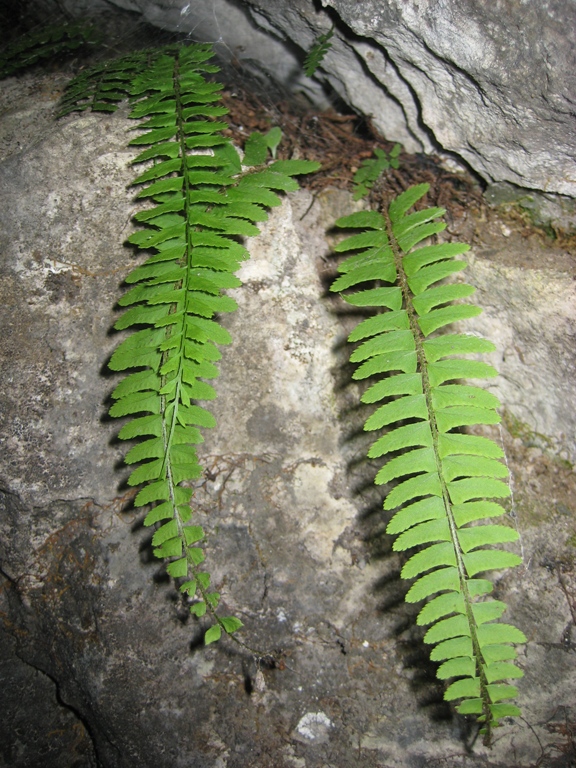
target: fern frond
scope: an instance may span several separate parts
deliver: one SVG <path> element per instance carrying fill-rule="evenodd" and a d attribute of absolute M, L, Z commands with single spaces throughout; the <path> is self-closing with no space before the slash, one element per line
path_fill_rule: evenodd
<path fill-rule="evenodd" d="M 305 58 L 304 63 L 304 71 L 307 77 L 312 77 L 320 64 L 321 64 L 332 45 L 330 41 L 334 34 L 334 26 L 329 31 L 319 36 L 315 41 Z"/>
<path fill-rule="evenodd" d="M 353 177 L 354 186 L 353 196 L 354 200 L 358 200 L 366 196 L 375 183 L 384 172 L 390 168 L 398 169 L 399 165 L 399 157 L 401 150 L 401 144 L 395 144 L 389 154 L 376 146 L 373 151 L 374 156 L 363 161 Z"/>
<path fill-rule="evenodd" d="M 185 580 L 180 589 L 194 602 L 190 609 L 196 617 L 209 613 L 216 622 L 205 634 L 205 643 L 215 642 L 223 631 L 229 635 L 242 626 L 238 618 L 218 616 L 219 594 L 210 590 L 210 576 L 199 568 L 204 560 L 204 530 L 192 521 L 190 484 L 203 473 L 194 446 L 204 441 L 201 430 L 215 426 L 214 416 L 195 401 L 213 399 L 217 392 L 204 380 L 218 377 L 219 346 L 231 343 L 230 335 L 218 322 L 219 315 L 236 310 L 236 302 L 222 292 L 241 285 L 234 273 L 249 254 L 236 237 L 258 235 L 256 223 L 267 219 L 267 207 L 281 203 L 276 190 L 296 189 L 295 175 L 318 169 L 318 164 L 302 161 L 273 162 L 265 167 L 266 153 L 246 151 L 260 167 L 243 169 L 238 154 L 221 132 L 228 126 L 218 119 L 226 112 L 219 104 L 221 85 L 206 81 L 203 75 L 217 70 L 208 62 L 213 53 L 209 45 L 196 45 L 163 52 L 134 78 L 133 61 L 123 63 L 120 71 L 127 89 L 135 98 L 131 114 L 140 132 L 130 144 L 145 147 L 133 163 L 153 163 L 133 181 L 150 205 L 134 217 L 144 227 L 130 236 L 128 241 L 151 255 L 125 279 L 131 287 L 118 303 L 128 309 L 116 323 L 116 329 L 138 328 L 119 345 L 108 364 L 113 371 L 132 371 L 114 389 L 111 416 L 134 416 L 119 432 L 120 439 L 142 439 L 124 457 L 132 469 L 128 484 L 142 487 L 135 499 L 136 507 L 154 503 L 143 524 L 159 526 L 151 539 L 156 557 L 169 560 L 167 571 L 173 578 Z M 277 133 L 251 142 L 254 147 L 276 148 Z"/>
<path fill-rule="evenodd" d="M 491 365 L 459 356 L 493 351 L 494 345 L 481 337 L 463 333 L 435 333 L 441 328 L 481 312 L 475 305 L 451 303 L 474 293 L 469 284 L 443 282 L 467 266 L 454 258 L 468 251 L 466 244 L 425 244 L 427 238 L 445 228 L 438 219 L 445 212 L 437 207 L 410 213 L 410 208 L 427 193 L 428 185 L 412 187 L 391 202 L 385 212 L 359 212 L 335 222 L 340 227 L 365 229 L 338 244 L 337 252 L 352 253 L 339 267 L 340 276 L 331 287 L 335 292 L 355 288 L 355 292 L 340 294 L 350 305 L 388 309 L 360 323 L 348 339 L 361 342 L 349 359 L 360 364 L 353 379 L 376 379 L 362 396 L 363 402 L 379 404 L 365 424 L 365 430 L 386 430 L 367 452 L 370 458 L 388 457 L 375 479 L 376 484 L 397 483 L 384 500 L 384 510 L 396 510 L 386 532 L 398 535 L 393 548 L 398 551 L 418 547 L 402 568 L 402 578 L 415 579 L 405 599 L 409 602 L 428 600 L 418 615 L 418 625 L 430 625 L 423 641 L 435 645 L 430 658 L 443 662 L 437 674 L 440 679 L 454 680 L 446 690 L 446 700 L 462 699 L 457 711 L 480 716 L 486 744 L 501 717 L 520 714 L 516 706 L 500 702 L 517 696 L 516 687 L 501 682 L 522 675 L 521 669 L 507 662 L 515 658 L 514 644 L 526 642 L 523 634 L 513 626 L 498 622 L 506 607 L 502 602 L 485 598 L 493 586 L 477 574 L 519 565 L 519 556 L 493 546 L 515 541 L 519 535 L 510 527 L 483 521 L 504 515 L 504 509 L 491 499 L 510 496 L 501 449 L 489 439 L 460 432 L 463 426 L 498 423 L 498 398 L 478 387 L 460 383 L 460 379 L 483 378 L 497 375 Z"/>
<path fill-rule="evenodd" d="M 64 116 L 72 112 L 85 110 L 105 112 L 113 112 L 117 110 L 119 103 L 132 95 L 134 81 L 142 72 L 147 70 L 156 59 L 172 49 L 168 47 L 138 51 L 123 57 L 102 63 L 84 70 L 68 83 L 59 105 L 58 117 Z"/>
<path fill-rule="evenodd" d="M 97 42 L 97 37 L 94 30 L 90 25 L 81 23 L 65 23 L 57 25 L 49 25 L 25 34 L 19 37 L 0 52 L 0 78 L 4 78 L 29 67 L 40 61 L 62 55 L 78 49 L 84 45 Z"/>

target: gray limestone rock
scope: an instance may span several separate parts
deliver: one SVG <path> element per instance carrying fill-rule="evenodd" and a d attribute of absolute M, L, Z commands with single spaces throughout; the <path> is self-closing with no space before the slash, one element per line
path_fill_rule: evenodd
<path fill-rule="evenodd" d="M 334 8 L 345 22 L 360 36 L 370 38 L 414 96 L 418 105 L 422 129 L 434 138 L 440 147 L 461 157 L 485 179 L 511 182 L 521 186 L 575 196 L 576 188 L 573 176 L 576 84 L 574 73 L 576 45 L 573 33 L 576 20 L 576 8 L 571 0 L 563 1 L 487 4 L 477 0 L 454 3 L 421 2 L 407 3 L 396 0 L 388 3 L 336 0 L 322 4 Z M 381 83 L 381 78 L 367 59 L 367 67 Z"/>
<path fill-rule="evenodd" d="M 360 461 L 368 445 L 343 343 L 351 323 L 324 294 L 332 269 L 327 228 L 352 205 L 349 194 L 329 188 L 314 198 L 306 190 L 289 196 L 249 246 L 253 257 L 241 269 L 244 286 L 234 292 L 240 309 L 226 321 L 235 342 L 224 354 L 214 409 L 219 425 L 207 435 L 200 456 L 206 470 L 195 492 L 196 514 L 208 532 L 207 565 L 228 609 L 245 622 L 244 639 L 257 648 L 282 649 L 282 661 L 272 670 L 227 642 L 204 648 L 201 623 L 191 617 L 160 563 L 150 556 L 150 535 L 131 506 L 114 425 L 106 419 L 107 399 L 115 383 L 104 368 L 117 339 L 110 332 L 123 278 L 134 265 L 134 254 L 121 245 L 132 229 L 128 129 L 124 115 L 73 115 L 55 124 L 51 112 L 59 78 L 28 76 L 8 82 L 2 96 L 0 184 L 0 274 L 3 447 L 0 457 L 0 615 L 2 623 L 0 762 L 11 768 L 180 768 L 421 768 L 510 768 L 511 754 L 517 766 L 554 765 L 546 757 L 571 748 L 562 726 L 573 721 L 576 706 L 574 472 L 519 434 L 503 434 L 517 489 L 511 521 L 520 528 L 526 567 L 496 575 L 496 591 L 510 606 L 509 616 L 529 637 L 519 659 L 526 672 L 519 698 L 525 720 L 507 721 L 491 753 L 478 744 L 468 752 L 472 725 L 452 714 L 431 669 L 398 575 L 401 561 L 382 532 L 381 494 L 370 485 L 375 468 Z M 567 452 L 573 449 L 568 402 L 574 399 L 574 379 L 566 363 L 573 324 L 573 264 L 568 260 L 551 272 L 542 245 L 530 245 L 538 272 L 498 258 L 517 234 L 494 231 L 491 241 L 477 247 L 470 279 L 482 286 L 478 299 L 487 309 L 487 332 L 513 352 L 500 390 L 504 406 Z M 562 297 L 565 318 L 541 333 L 534 330 L 554 296 Z M 555 406 L 533 420 L 547 394 Z"/>
<path fill-rule="evenodd" d="M 576 138 L 576 7 L 573 0 L 527 0 L 521 3 L 505 0 L 496 4 L 477 0 L 452 2 L 389 0 L 323 0 L 321 7 L 309 0 L 213 0 L 208 4 L 200 0 L 114 0 L 118 6 L 142 13 L 152 24 L 185 33 L 193 39 L 215 41 L 226 57 L 251 62 L 284 82 L 318 95 L 302 76 L 300 61 L 318 35 L 335 25 L 333 44 L 316 77 L 327 84 L 351 106 L 370 117 L 387 138 L 403 143 L 408 152 L 438 149 L 465 163 L 488 182 L 507 182 L 548 193 L 576 196 L 574 169 Z M 66 0 L 66 6 L 74 11 L 79 0 Z"/>

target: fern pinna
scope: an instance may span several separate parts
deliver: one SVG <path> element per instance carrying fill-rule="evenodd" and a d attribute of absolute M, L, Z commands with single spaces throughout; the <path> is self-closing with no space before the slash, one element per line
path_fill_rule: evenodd
<path fill-rule="evenodd" d="M 503 602 L 485 597 L 492 589 L 491 582 L 477 574 L 520 564 L 518 555 L 489 546 L 518 539 L 516 530 L 504 525 L 475 523 L 505 514 L 503 507 L 490 499 L 508 497 L 507 468 L 498 460 L 504 453 L 495 443 L 484 437 L 463 433 L 461 427 L 498 423 L 498 399 L 487 391 L 458 381 L 497 375 L 490 364 L 453 355 L 487 353 L 495 348 L 489 341 L 475 335 L 444 332 L 446 325 L 478 315 L 482 310 L 472 304 L 451 302 L 470 296 L 475 289 L 463 282 L 443 282 L 466 266 L 465 262 L 453 259 L 469 249 L 462 243 L 421 244 L 446 226 L 438 220 L 445 212 L 441 207 L 408 212 L 427 192 L 428 184 L 412 187 L 392 201 L 384 212 L 362 211 L 339 219 L 336 226 L 366 230 L 342 240 L 335 250 L 354 253 L 343 262 L 331 290 L 342 291 L 360 285 L 362 290 L 341 295 L 350 305 L 375 308 L 379 313 L 362 321 L 349 336 L 349 342 L 363 341 L 349 358 L 359 365 L 352 377 L 357 380 L 377 378 L 361 397 L 364 403 L 380 403 L 365 424 L 365 430 L 388 430 L 369 448 L 369 458 L 389 457 L 374 479 L 377 484 L 397 483 L 385 498 L 384 510 L 397 510 L 387 526 L 387 533 L 399 535 L 393 549 L 418 548 L 402 568 L 402 577 L 415 580 L 407 594 L 407 602 L 427 601 L 418 616 L 417 624 L 429 627 L 423 641 L 435 645 L 430 658 L 442 663 L 437 672 L 439 679 L 454 679 L 444 693 L 447 700 L 462 699 L 458 712 L 479 715 L 486 744 L 490 742 L 492 729 L 502 717 L 520 714 L 517 707 L 503 701 L 515 697 L 518 689 L 504 681 L 523 675 L 512 662 L 517 655 L 511 644 L 526 642 L 523 633 L 509 624 L 496 622 L 506 608 Z"/>
<path fill-rule="evenodd" d="M 138 465 L 129 476 L 129 485 L 142 487 L 135 499 L 135 506 L 154 505 L 143 523 L 148 526 L 159 524 L 152 540 L 156 556 L 170 561 L 166 568 L 171 577 L 184 581 L 179 589 L 191 599 L 191 612 L 199 617 L 208 612 L 216 622 L 206 632 L 205 643 L 214 642 L 224 632 L 231 634 L 242 625 L 238 618 L 218 616 L 219 593 L 211 590 L 209 574 L 202 570 L 204 530 L 192 520 L 190 484 L 202 474 L 194 446 L 203 440 L 200 429 L 215 426 L 214 416 L 195 401 L 215 398 L 215 389 L 204 380 L 218 376 L 217 362 L 221 356 L 216 346 L 230 343 L 230 335 L 214 317 L 236 309 L 235 301 L 221 292 L 241 285 L 234 273 L 249 254 L 237 238 L 260 233 L 254 222 L 267 220 L 267 208 L 281 204 L 275 190 L 294 190 L 298 186 L 292 176 L 318 169 L 318 164 L 306 161 L 276 161 L 262 169 L 243 169 L 238 153 L 222 132 L 228 125 L 218 120 L 227 111 L 217 104 L 222 86 L 206 80 L 203 74 L 218 71 L 206 61 L 213 55 L 209 46 L 193 45 L 158 57 L 151 68 L 134 80 L 131 89 L 136 100 L 131 115 L 145 132 L 130 141 L 134 146 L 148 146 L 133 162 L 153 162 L 133 183 L 144 186 L 138 195 L 150 204 L 134 218 L 145 226 L 130 237 L 128 242 L 154 253 L 125 279 L 135 286 L 118 301 L 126 310 L 114 327 L 136 329 L 115 351 L 109 364 L 112 371 L 132 370 L 113 391 L 112 417 L 134 416 L 119 432 L 120 439 L 145 438 L 129 450 L 125 462 Z M 274 132 L 270 138 L 254 135 L 248 143 L 245 162 L 264 163 L 269 147 L 274 149 L 279 139 Z"/>

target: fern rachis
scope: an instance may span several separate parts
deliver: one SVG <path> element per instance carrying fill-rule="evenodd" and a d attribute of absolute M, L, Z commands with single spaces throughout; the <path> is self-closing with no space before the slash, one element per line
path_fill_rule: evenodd
<path fill-rule="evenodd" d="M 516 654 L 511 644 L 526 642 L 522 633 L 513 626 L 496 621 L 507 607 L 500 601 L 484 598 L 492 589 L 491 581 L 475 577 L 482 572 L 517 565 L 521 560 L 516 554 L 488 546 L 517 540 L 516 531 L 504 525 L 474 523 L 505 514 L 502 506 L 488 499 L 509 496 L 501 449 L 489 439 L 460 432 L 463 426 L 498 423 L 498 398 L 479 388 L 457 382 L 462 379 L 495 376 L 494 368 L 480 361 L 458 358 L 453 355 L 485 353 L 495 348 L 489 341 L 472 335 L 436 332 L 452 323 L 478 314 L 481 310 L 470 304 L 452 304 L 454 300 L 470 296 L 474 289 L 463 283 L 443 283 L 445 278 L 464 268 L 466 263 L 453 259 L 469 249 L 463 243 L 420 245 L 423 241 L 445 228 L 437 219 L 445 212 L 437 207 L 409 213 L 412 206 L 427 193 L 427 185 L 419 185 L 398 196 L 383 213 L 364 211 L 339 219 L 337 226 L 365 230 L 342 241 L 335 250 L 354 253 L 339 266 L 340 276 L 331 287 L 335 292 L 361 285 L 361 291 L 341 295 L 351 305 L 376 308 L 381 313 L 361 322 L 348 338 L 362 343 L 351 355 L 350 361 L 360 363 L 352 378 L 359 380 L 379 377 L 361 397 L 364 403 L 381 403 L 365 423 L 366 431 L 392 427 L 376 440 L 368 452 L 369 458 L 390 457 L 376 476 L 376 484 L 397 482 L 384 501 L 384 510 L 398 509 L 388 524 L 387 532 L 399 535 L 393 547 L 398 551 L 419 547 L 402 568 L 402 577 L 415 580 L 406 597 L 407 602 L 428 601 L 418 615 L 418 625 L 429 626 L 423 641 L 435 645 L 430 658 L 442 662 L 437 674 L 440 679 L 455 679 L 446 690 L 445 699 L 464 699 L 457 709 L 460 713 L 480 715 L 486 744 L 490 742 L 492 729 L 502 717 L 520 714 L 516 706 L 501 701 L 517 696 L 516 688 L 502 681 L 523 675 L 513 663 Z"/>

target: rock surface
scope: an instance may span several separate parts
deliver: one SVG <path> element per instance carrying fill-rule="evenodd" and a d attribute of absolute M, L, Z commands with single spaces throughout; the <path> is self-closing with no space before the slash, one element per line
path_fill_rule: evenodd
<path fill-rule="evenodd" d="M 201 456 L 207 470 L 194 496 L 198 515 L 209 533 L 208 565 L 228 607 L 245 622 L 245 640 L 258 647 L 284 649 L 283 662 L 273 670 L 261 667 L 231 644 L 202 647 L 200 625 L 190 617 L 159 563 L 150 558 L 150 536 L 128 503 L 115 425 L 106 420 L 106 399 L 114 386 L 104 367 L 117 339 L 109 334 L 122 279 L 132 267 L 132 254 L 120 245 L 130 232 L 131 200 L 127 124 L 122 116 L 71 116 L 55 124 L 51 115 L 58 78 L 27 76 L 5 83 L 0 128 L 0 301 L 3 307 L 0 341 L 3 377 L 0 532 L 2 638 L 0 760 L 12 768 L 135 768 L 327 768 L 474 768 L 522 766 L 552 766 L 554 756 L 574 749 L 569 734 L 576 715 L 574 472 L 530 440 L 530 426 L 504 438 L 516 486 L 515 509 L 526 566 L 496 578 L 496 591 L 510 606 L 509 616 L 530 638 L 519 659 L 526 673 L 519 700 L 525 720 L 506 723 L 491 754 L 477 743 L 471 753 L 464 748 L 473 731 L 446 707 L 413 624 L 414 611 L 402 602 L 405 587 L 398 579 L 400 560 L 382 534 L 381 497 L 371 485 L 374 468 L 357 463 L 367 450 L 365 436 L 359 434 L 358 391 L 349 385 L 343 341 L 350 323 L 323 294 L 332 270 L 326 230 L 351 204 L 347 193 L 329 189 L 314 198 L 306 190 L 290 196 L 251 245 L 252 259 L 242 269 L 243 288 L 235 291 L 240 310 L 227 320 L 235 342 L 223 357 L 215 411 L 219 426 L 208 434 Z M 468 278 L 482 286 L 479 297 L 494 339 L 506 343 L 502 396 L 505 408 L 568 452 L 568 403 L 574 400 L 573 358 L 566 360 L 574 316 L 567 300 L 565 319 L 545 331 L 530 305 L 535 295 L 543 306 L 574 289 L 572 257 L 494 228 L 486 242 L 479 239 Z M 544 388 L 562 411 L 538 414 Z M 520 388 L 518 380 L 534 381 L 534 388 Z"/>
<path fill-rule="evenodd" d="M 573 0 L 500 0 L 496 4 L 477 0 L 443 2 L 391 0 L 322 0 L 322 8 L 310 0 L 213 0 L 209 5 L 201 0 L 113 0 L 119 7 L 140 12 L 153 24 L 190 35 L 192 39 L 216 41 L 228 59 L 250 60 L 284 82 L 310 89 L 301 74 L 301 59 L 317 37 L 335 24 L 333 44 L 317 75 L 353 107 L 369 117 L 388 139 L 402 142 L 408 152 L 439 149 L 470 165 L 487 182 L 506 182 L 541 191 L 576 197 L 576 178 L 574 172 L 576 137 L 576 39 L 574 35 L 575 10 Z M 87 0 L 65 0 L 67 8 L 85 10 Z"/>

